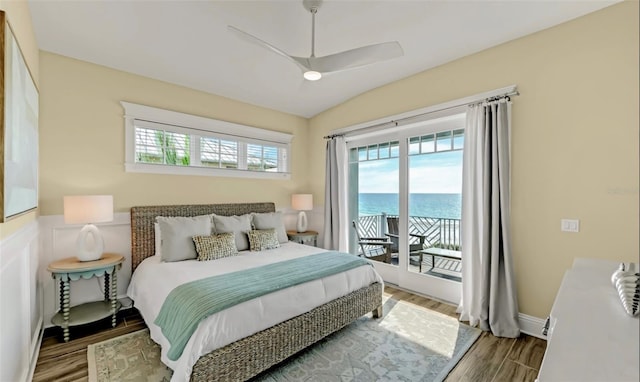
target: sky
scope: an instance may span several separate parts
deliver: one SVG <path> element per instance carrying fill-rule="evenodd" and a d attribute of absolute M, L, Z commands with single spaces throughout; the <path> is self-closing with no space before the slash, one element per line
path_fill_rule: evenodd
<path fill-rule="evenodd" d="M 409 156 L 409 165 L 410 193 L 461 193 L 462 187 L 462 150 L 459 150 Z M 398 174 L 398 158 L 359 162 L 359 193 L 399 193 Z"/>

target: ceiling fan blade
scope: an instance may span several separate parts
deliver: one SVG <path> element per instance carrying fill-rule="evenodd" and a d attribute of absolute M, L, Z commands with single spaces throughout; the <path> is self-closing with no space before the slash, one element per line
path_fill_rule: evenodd
<path fill-rule="evenodd" d="M 247 41 L 251 42 L 269 50 L 288 59 L 292 62 L 304 69 L 306 68 L 299 60 L 300 58 L 296 57 L 292 57 L 282 50 L 261 39 L 228 24 L 228 29 Z"/>
<path fill-rule="evenodd" d="M 397 41 L 393 41 L 371 45 L 353 49 L 322 57 L 309 57 L 309 67 L 313 70 L 323 73 L 339 71 L 363 66 L 386 60 L 403 56 L 403 49 Z"/>

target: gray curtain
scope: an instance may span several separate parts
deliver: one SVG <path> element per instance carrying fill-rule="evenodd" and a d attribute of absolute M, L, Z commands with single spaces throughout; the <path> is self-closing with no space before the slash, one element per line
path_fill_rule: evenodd
<path fill-rule="evenodd" d="M 347 205 L 347 166 L 346 145 L 343 136 L 337 136 L 332 138 L 328 139 L 326 147 L 326 163 L 324 217 L 324 248 L 332 250 L 347 251 L 348 230 Z"/>
<path fill-rule="evenodd" d="M 463 159 L 463 181 L 461 234 L 463 274 L 462 297 L 458 310 L 460 319 L 500 337 L 518 337 L 520 333 L 518 321 L 518 308 L 510 240 L 510 117 L 511 103 L 507 97 L 499 100 L 471 106 L 467 113 Z"/>

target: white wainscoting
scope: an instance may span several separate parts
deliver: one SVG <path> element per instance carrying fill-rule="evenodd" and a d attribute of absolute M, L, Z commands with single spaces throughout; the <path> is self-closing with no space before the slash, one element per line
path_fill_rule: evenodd
<path fill-rule="evenodd" d="M 36 364 L 43 327 L 43 321 L 42 276 L 39 256 L 40 248 L 38 223 L 33 221 L 0 242 L 0 300 L 2 305 L 0 311 L 0 381 L 30 381 Z"/>

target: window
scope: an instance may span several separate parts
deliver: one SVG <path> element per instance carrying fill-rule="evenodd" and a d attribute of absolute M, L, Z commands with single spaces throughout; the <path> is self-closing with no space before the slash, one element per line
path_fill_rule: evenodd
<path fill-rule="evenodd" d="M 200 141 L 201 146 L 200 151 L 201 155 L 200 160 L 203 166 L 218 168 L 225 168 L 238 169 L 238 142 L 223 140 L 215 138 L 202 138 Z"/>
<path fill-rule="evenodd" d="M 383 159 L 396 158 L 399 156 L 399 141 L 394 141 L 392 142 L 386 142 L 364 146 L 351 148 L 349 159 L 350 163 L 361 162 Z"/>
<path fill-rule="evenodd" d="M 247 146 L 247 168 L 254 171 L 262 171 L 277 172 L 278 164 L 278 148 L 261 145 L 251 144 Z"/>
<path fill-rule="evenodd" d="M 125 167 L 127 172 L 139 172 L 173 174 L 245 177 L 260 178 L 289 178 L 289 154 L 292 135 L 160 109 L 122 102 L 125 109 L 126 149 Z"/>
<path fill-rule="evenodd" d="M 414 155 L 457 150 L 462 150 L 464 142 L 464 129 L 457 129 L 457 130 L 437 132 L 439 133 L 412 137 L 409 138 L 409 155 Z"/>
<path fill-rule="evenodd" d="M 142 128 L 136 128 L 136 162 L 141 163 L 148 163 L 187 166 L 190 164 L 190 139 L 188 135 L 184 134 L 179 134 L 166 131 Z"/>

